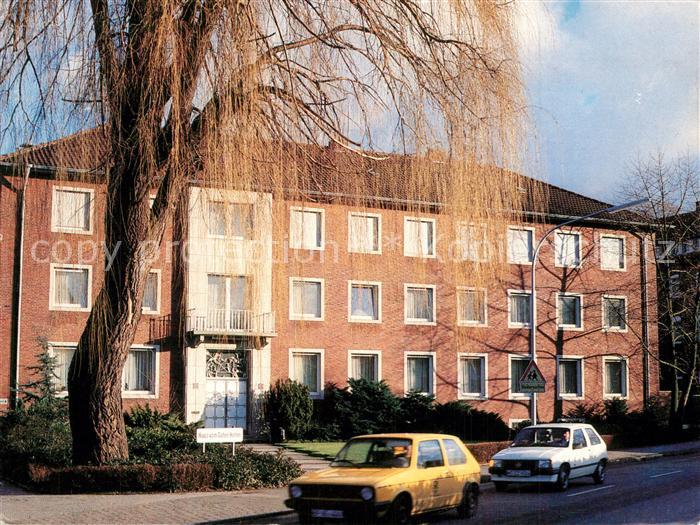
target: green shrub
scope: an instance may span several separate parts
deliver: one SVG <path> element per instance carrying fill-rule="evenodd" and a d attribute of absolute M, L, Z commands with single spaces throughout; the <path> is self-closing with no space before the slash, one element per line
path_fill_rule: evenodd
<path fill-rule="evenodd" d="M 401 414 L 398 426 L 400 430 L 410 432 L 428 432 L 435 427 L 435 409 L 434 396 L 411 391 L 404 397 L 400 399 Z"/>
<path fill-rule="evenodd" d="M 215 487 L 226 490 L 235 490 L 283 486 L 293 479 L 301 475 L 302 471 L 296 462 L 279 454 L 271 454 L 257 453 L 244 449 L 238 450 L 234 456 L 230 456 L 230 449 L 226 451 L 222 449 L 213 449 L 211 453 L 207 454 L 208 460 L 213 466 L 215 474 Z"/>
<path fill-rule="evenodd" d="M 287 439 L 301 439 L 308 430 L 313 410 L 313 403 L 310 398 L 308 388 L 304 385 L 288 379 L 284 381 L 279 380 L 275 383 L 268 394 L 266 402 L 267 416 L 273 441 L 281 440 L 283 429 Z"/>
<path fill-rule="evenodd" d="M 131 462 L 139 463 L 162 464 L 175 462 L 182 457 L 196 452 L 199 448 L 196 442 L 196 429 L 201 423 L 185 424 L 177 414 L 161 412 L 146 405 L 132 408 L 125 416 L 126 429 Z"/>
<path fill-rule="evenodd" d="M 475 409 L 463 401 L 453 401 L 435 405 L 435 422 L 433 430 L 457 436 L 466 441 L 496 441 L 508 439 L 511 431 L 498 414 Z"/>

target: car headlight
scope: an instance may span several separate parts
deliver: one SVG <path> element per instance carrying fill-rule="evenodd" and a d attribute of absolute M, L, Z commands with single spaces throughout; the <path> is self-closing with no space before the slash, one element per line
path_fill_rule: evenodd
<path fill-rule="evenodd" d="M 292 498 L 297 498 L 301 497 L 302 493 L 302 491 L 301 487 L 293 485 L 294 486 L 290 486 L 290 494 Z"/>
<path fill-rule="evenodd" d="M 367 501 L 371 500 L 374 496 L 374 492 L 372 488 L 368 487 L 365 487 L 361 489 L 360 494 L 361 498 L 365 501 Z"/>
<path fill-rule="evenodd" d="M 543 469 L 547 469 L 551 468 L 552 464 L 551 460 L 547 459 L 542 459 L 538 461 L 538 468 Z"/>
<path fill-rule="evenodd" d="M 503 465 L 503 461 L 499 459 L 492 459 L 491 462 L 491 466 L 498 468 L 501 468 Z"/>

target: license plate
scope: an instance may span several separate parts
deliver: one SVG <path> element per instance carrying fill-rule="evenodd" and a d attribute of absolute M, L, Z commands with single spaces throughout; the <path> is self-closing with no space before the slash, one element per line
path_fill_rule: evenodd
<path fill-rule="evenodd" d="M 527 477 L 531 476 L 531 472 L 528 470 L 506 470 L 506 475 L 512 477 Z"/>
<path fill-rule="evenodd" d="M 312 517 L 318 518 L 322 518 L 343 519 L 344 515 L 342 510 L 326 509 L 312 509 L 311 513 Z"/>

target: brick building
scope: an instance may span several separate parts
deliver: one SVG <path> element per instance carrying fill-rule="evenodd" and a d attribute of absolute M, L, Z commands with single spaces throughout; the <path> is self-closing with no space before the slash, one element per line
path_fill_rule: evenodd
<path fill-rule="evenodd" d="M 336 189 L 325 192 L 324 177 L 310 177 L 303 203 L 291 190 L 281 197 L 268 191 L 218 190 L 191 185 L 184 207 L 169 227 L 149 281 L 141 324 L 123 375 L 124 406 L 146 402 L 161 409 L 182 411 L 188 421 L 203 419 L 209 426 L 243 426 L 253 433 L 258 419 L 256 399 L 278 378 L 291 377 L 308 385 L 314 397 L 320 397 L 327 381 L 342 385 L 351 377 L 386 380 L 394 392 L 424 391 L 441 401 L 464 399 L 480 409 L 496 411 L 510 424 L 528 417 L 529 395 L 519 393 L 519 378 L 529 358 L 529 279 L 534 245 L 550 226 L 606 208 L 606 204 L 548 184 L 526 185 L 529 201 L 544 200 L 544 211 L 526 211 L 527 224 L 503 228 L 508 264 L 505 277 L 481 287 L 469 282 L 469 268 L 487 258 L 471 225 L 453 224 L 436 201 L 418 209 L 409 199 L 367 199 L 361 208 Z M 105 196 L 98 159 L 105 157 L 99 135 L 88 132 L 0 157 L 0 400 L 7 405 L 13 386 L 27 382 L 28 367 L 35 363 L 39 339 L 45 339 L 58 360 L 57 384 L 64 384 L 69 361 L 110 257 L 101 245 Z M 656 292 L 651 237 L 637 215 L 626 213 L 621 217 L 602 216 L 551 234 L 538 257 L 538 363 L 547 381 L 547 391 L 538 398 L 538 418 L 550 421 L 578 403 L 621 396 L 634 408 L 658 390 L 658 369 L 646 351 L 658 352 L 655 305 Z M 366 167 L 344 159 L 342 178 L 367 176 Z M 340 153 L 319 148 L 314 154 L 338 160 Z M 455 273 L 454 252 L 455 241 L 462 271 Z"/>

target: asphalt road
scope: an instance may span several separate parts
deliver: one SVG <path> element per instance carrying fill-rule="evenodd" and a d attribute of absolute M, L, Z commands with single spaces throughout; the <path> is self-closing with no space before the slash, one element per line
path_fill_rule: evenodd
<path fill-rule="evenodd" d="M 700 454 L 666 458 L 638 463 L 614 465 L 608 469 L 607 479 L 605 485 L 594 485 L 591 479 L 572 480 L 568 492 L 559 493 L 546 488 L 533 487 L 511 488 L 506 493 L 496 493 L 491 483 L 483 484 L 478 516 L 469 522 L 495 524 L 684 524 L 700 525 Z M 468 523 L 457 519 L 454 511 L 421 518 L 418 522 L 433 525 L 452 525 Z M 294 514 L 251 522 L 258 524 L 291 524 L 298 523 Z"/>

